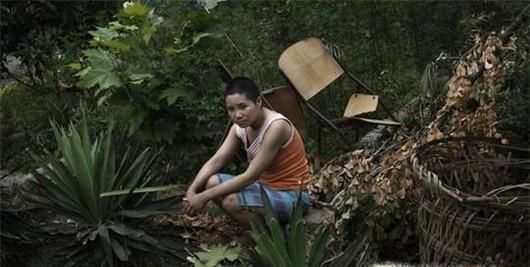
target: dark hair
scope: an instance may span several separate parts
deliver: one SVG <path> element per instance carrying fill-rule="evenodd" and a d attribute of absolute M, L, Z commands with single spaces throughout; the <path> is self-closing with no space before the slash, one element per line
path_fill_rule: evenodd
<path fill-rule="evenodd" d="M 244 77 L 236 77 L 229 81 L 225 88 L 224 97 L 234 94 L 242 94 L 246 96 L 250 100 L 253 102 L 256 102 L 259 95 L 258 89 L 255 83 L 251 79 Z"/>

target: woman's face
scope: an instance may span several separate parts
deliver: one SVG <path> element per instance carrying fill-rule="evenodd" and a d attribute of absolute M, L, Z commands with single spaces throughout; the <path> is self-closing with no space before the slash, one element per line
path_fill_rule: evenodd
<path fill-rule="evenodd" d="M 231 94 L 226 96 L 225 101 L 228 113 L 232 121 L 240 127 L 245 128 L 250 126 L 255 120 L 259 114 L 261 106 L 261 101 L 258 97 L 256 103 L 249 99 L 243 94 L 235 93 L 237 94 Z"/>

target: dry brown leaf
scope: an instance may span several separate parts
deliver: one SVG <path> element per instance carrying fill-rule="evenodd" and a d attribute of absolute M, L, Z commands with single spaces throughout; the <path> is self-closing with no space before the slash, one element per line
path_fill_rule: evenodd
<path fill-rule="evenodd" d="M 427 142 L 428 142 L 436 140 L 441 139 L 445 136 L 444 135 L 438 128 L 439 127 L 434 127 L 430 129 L 427 135 Z"/>

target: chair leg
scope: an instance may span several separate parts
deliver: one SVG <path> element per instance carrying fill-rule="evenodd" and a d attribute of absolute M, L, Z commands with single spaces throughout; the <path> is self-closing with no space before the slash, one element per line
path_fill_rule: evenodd
<path fill-rule="evenodd" d="M 321 137 L 322 133 L 321 135 L 322 127 L 320 123 L 318 124 L 317 137 L 317 148 L 318 156 L 320 157 L 322 152 L 321 151 Z"/>

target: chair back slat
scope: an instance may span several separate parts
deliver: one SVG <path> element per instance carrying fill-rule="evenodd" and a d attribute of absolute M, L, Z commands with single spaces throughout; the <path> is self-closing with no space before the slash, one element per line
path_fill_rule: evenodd
<path fill-rule="evenodd" d="M 361 94 L 353 94 L 350 98 L 344 112 L 343 117 L 353 117 L 361 114 L 375 111 L 377 108 L 379 96 L 375 95 Z"/>
<path fill-rule="evenodd" d="M 278 62 L 279 68 L 306 101 L 321 91 L 332 82 L 343 74 L 344 71 L 334 58 L 326 49 L 321 40 L 315 37 L 311 37 L 298 42 L 287 48 L 281 55 Z"/>
<path fill-rule="evenodd" d="M 284 115 L 291 121 L 302 137 L 305 137 L 306 131 L 305 123 L 301 107 L 298 101 L 296 93 L 290 86 L 282 86 L 263 91 L 262 94 L 267 100 L 267 101 L 271 106 L 268 107 Z"/>

